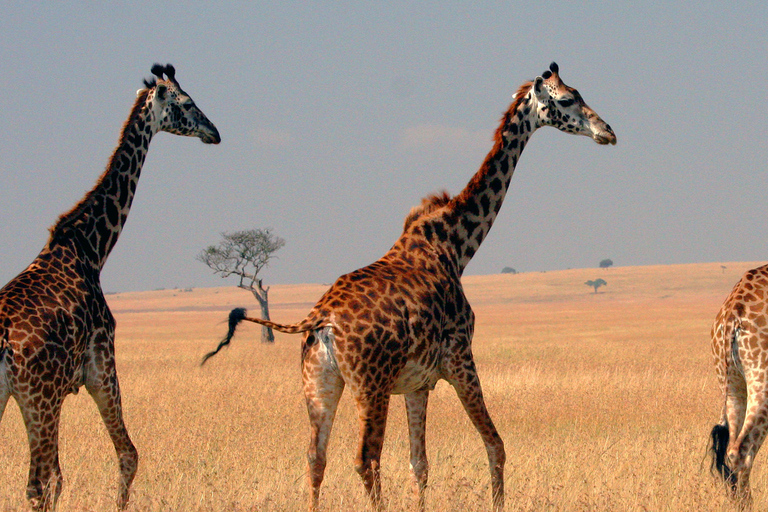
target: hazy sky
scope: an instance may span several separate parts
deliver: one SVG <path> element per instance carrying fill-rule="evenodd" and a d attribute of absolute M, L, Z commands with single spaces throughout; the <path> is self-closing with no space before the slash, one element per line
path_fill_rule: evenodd
<path fill-rule="evenodd" d="M 46 242 L 49 226 L 90 188 L 105 167 L 135 97 L 153 62 L 174 63 L 180 83 L 218 128 L 223 139 L 219 147 L 163 133 L 153 139 L 127 225 L 101 276 L 105 292 L 228 284 L 194 258 L 204 246 L 218 242 L 221 231 L 270 227 L 288 242 L 263 275 L 268 283 L 325 283 L 379 258 L 399 236 L 405 214 L 425 195 L 444 189 L 455 195 L 466 184 L 492 146 L 490 140 L 517 87 L 557 62 L 562 76 L 616 130 L 618 145 L 607 147 L 548 128 L 537 131 L 522 156 L 498 220 L 466 274 L 497 273 L 506 265 L 523 272 L 595 266 L 606 257 L 619 266 L 768 259 L 768 185 L 766 117 L 768 113 L 768 3 L 760 2 L 660 2 L 648 7 L 628 7 L 629 2 L 204 2 L 198 9 L 182 3 L 134 2 L 4 2 L 0 22 L 0 112 L 0 286 L 27 266 Z"/>

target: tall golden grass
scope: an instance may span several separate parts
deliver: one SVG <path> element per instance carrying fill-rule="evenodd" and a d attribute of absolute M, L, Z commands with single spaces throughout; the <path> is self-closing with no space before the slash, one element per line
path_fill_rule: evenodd
<path fill-rule="evenodd" d="M 706 453 L 709 431 L 720 415 L 721 403 L 710 356 L 709 327 L 721 303 L 743 271 L 758 263 L 709 264 L 616 268 L 466 277 L 463 284 L 477 316 L 474 350 L 488 408 L 505 442 L 508 457 L 505 475 L 507 509 L 525 511 L 640 510 L 665 511 L 730 509 L 722 488 L 710 475 Z M 140 453 L 139 471 L 132 490 L 130 511 L 294 511 L 306 507 L 305 455 L 309 431 L 299 375 L 299 337 L 277 333 L 275 345 L 260 344 L 260 327 L 243 325 L 231 346 L 200 368 L 201 355 L 215 347 L 226 326 L 222 323 L 233 306 L 257 306 L 250 295 L 233 287 L 117 294 L 107 297 L 118 322 L 116 350 L 127 426 Z M 427 509 L 431 511 L 469 511 L 490 509 L 490 479 L 484 447 L 449 385 L 441 381 L 430 397 L 427 438 L 430 472 Z M 116 493 L 117 471 L 115 454 L 91 398 L 85 391 L 66 400 L 61 425 L 60 457 L 65 480 L 59 510 L 112 510 Z M 363 510 L 367 505 L 363 488 L 353 467 L 357 436 L 354 406 L 348 396 L 343 397 L 332 436 L 320 505 L 327 511 Z M 403 400 L 396 396 L 392 400 L 382 461 L 383 492 L 388 510 L 407 510 L 416 505 L 410 485 L 407 430 Z M 24 510 L 28 449 L 19 410 L 11 400 L 0 428 L 0 510 Z M 272 319 L 290 323 L 302 318 L 326 286 L 272 286 Z M 757 509 L 768 507 L 768 486 L 759 456 L 752 479 Z M 583 282 L 599 277 L 609 282 L 596 294 Z"/>

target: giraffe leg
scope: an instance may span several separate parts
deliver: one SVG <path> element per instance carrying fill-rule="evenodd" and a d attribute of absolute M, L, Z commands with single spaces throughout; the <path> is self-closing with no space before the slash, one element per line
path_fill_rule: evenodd
<path fill-rule="evenodd" d="M 59 464 L 58 447 L 58 440 L 59 422 L 62 400 L 54 397 L 51 402 L 41 402 L 23 399 L 19 403 L 27 432 L 30 451 L 30 462 L 27 489 L 27 497 L 33 509 L 45 511 L 54 510 L 62 488 L 63 480 Z"/>
<path fill-rule="evenodd" d="M 383 504 L 381 494 L 380 469 L 380 460 L 384 437 L 389 401 L 389 395 L 376 390 L 376 392 L 362 393 L 355 397 L 358 412 L 359 428 L 359 444 L 355 464 L 356 470 L 361 477 L 374 510 L 379 511 L 383 509 Z"/>
<path fill-rule="evenodd" d="M 429 394 L 428 388 L 411 393 L 406 394 L 405 399 L 409 430 L 410 446 L 410 467 L 413 481 L 418 500 L 419 510 L 423 512 L 425 508 L 425 494 L 428 478 L 428 471 L 429 467 L 426 452 L 425 438 L 427 405 Z"/>
<path fill-rule="evenodd" d="M 727 426 L 728 436 L 727 449 L 723 462 L 727 461 L 723 468 L 722 474 L 731 497 L 738 498 L 743 492 L 745 482 L 748 482 L 748 477 L 744 481 L 744 474 L 740 467 L 741 461 L 738 455 L 742 444 L 740 436 L 745 426 L 748 401 L 746 386 L 743 376 L 732 370 L 729 374 L 725 384 L 726 392 L 726 402 L 720 424 Z M 747 495 L 750 486 L 746 483 Z"/>
<path fill-rule="evenodd" d="M 327 448 L 338 404 L 344 389 L 344 382 L 329 360 L 322 343 L 315 343 L 305 352 L 303 364 L 303 372 L 304 390 L 310 425 L 310 441 L 307 453 L 308 469 L 308 481 L 310 489 L 309 508 L 310 512 L 315 512 L 318 508 L 320 489 L 323 480 L 326 463 Z"/>
<path fill-rule="evenodd" d="M 0 421 L 2 421 L 3 416 L 5 408 L 9 399 L 11 395 L 11 391 L 9 383 L 7 374 L 8 370 L 3 358 L 2 354 L 0 354 Z"/>
<path fill-rule="evenodd" d="M 489 461 L 491 476 L 493 507 L 494 511 L 501 511 L 504 506 L 504 488 L 503 471 L 506 457 L 503 442 L 497 431 L 485 405 L 481 387 L 472 358 L 469 357 L 449 381 L 453 385 L 464 408 L 473 424 L 480 434 L 485 445 Z"/>
<path fill-rule="evenodd" d="M 768 402 L 765 397 L 768 390 L 768 386 L 763 385 L 758 389 L 750 389 L 746 409 L 747 413 L 743 420 L 743 425 L 739 434 L 733 443 L 729 444 L 728 453 L 729 464 L 737 478 L 735 496 L 742 508 L 751 508 L 751 491 L 749 483 L 749 478 L 754 460 L 768 432 Z"/>
<path fill-rule="evenodd" d="M 95 402 L 115 448 L 118 459 L 120 475 L 117 503 L 119 509 L 123 509 L 127 506 L 129 498 L 129 490 L 138 468 L 138 453 L 129 436 L 123 420 L 120 390 L 113 358 L 107 358 L 102 371 L 97 371 L 91 366 L 88 371 L 85 386 L 91 396 Z"/>

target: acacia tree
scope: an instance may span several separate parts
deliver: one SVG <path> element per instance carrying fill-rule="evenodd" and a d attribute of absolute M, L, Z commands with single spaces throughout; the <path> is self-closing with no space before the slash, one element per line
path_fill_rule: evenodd
<path fill-rule="evenodd" d="M 598 288 L 602 286 L 607 285 L 607 282 L 601 278 L 597 278 L 599 279 L 586 281 L 584 284 L 594 288 L 595 292 L 596 294 L 598 289 Z"/>
<path fill-rule="evenodd" d="M 195 258 L 202 262 L 223 278 L 234 276 L 239 278 L 238 287 L 250 291 L 258 301 L 263 319 L 269 320 L 268 293 L 269 287 L 264 288 L 262 279 L 258 277 L 259 272 L 266 267 L 276 251 L 285 245 L 285 240 L 274 234 L 268 227 L 264 230 L 258 229 L 221 233 L 222 238 L 219 244 L 208 246 Z M 271 328 L 262 325 L 262 343 L 274 343 L 274 335 Z"/>

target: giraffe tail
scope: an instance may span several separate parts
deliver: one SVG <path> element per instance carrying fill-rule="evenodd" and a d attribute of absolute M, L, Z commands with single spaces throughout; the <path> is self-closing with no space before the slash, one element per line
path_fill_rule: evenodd
<path fill-rule="evenodd" d="M 725 483 L 734 491 L 736 487 L 736 476 L 727 465 L 725 461 L 726 454 L 729 441 L 729 427 L 726 419 L 725 424 L 716 424 L 711 431 L 711 443 L 710 451 L 712 458 L 710 469 L 712 473 L 716 470 Z"/>
<path fill-rule="evenodd" d="M 224 347 L 230 343 L 235 333 L 237 326 L 244 320 L 260 324 L 285 333 L 293 334 L 307 331 L 317 327 L 317 322 L 310 321 L 309 317 L 297 324 L 285 325 L 253 317 L 246 316 L 247 310 L 244 308 L 235 308 L 230 313 L 228 321 L 228 332 L 222 339 L 216 349 L 206 354 L 201 363 L 201 367 L 210 358 L 218 353 Z"/>
<path fill-rule="evenodd" d="M 321 323 L 313 319 L 313 315 L 311 314 L 303 320 L 294 324 L 281 324 L 255 317 L 246 316 L 246 310 L 243 308 L 234 308 L 230 314 L 230 329 L 232 329 L 233 316 L 238 319 L 237 323 L 242 320 L 253 322 L 276 330 L 283 333 L 294 334 L 308 331 L 319 327 Z"/>

